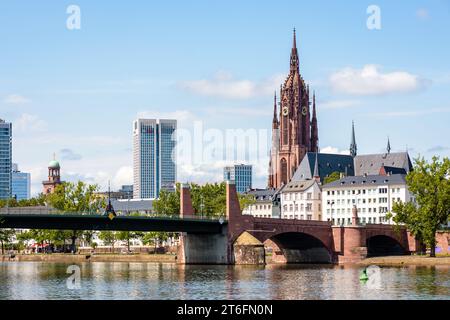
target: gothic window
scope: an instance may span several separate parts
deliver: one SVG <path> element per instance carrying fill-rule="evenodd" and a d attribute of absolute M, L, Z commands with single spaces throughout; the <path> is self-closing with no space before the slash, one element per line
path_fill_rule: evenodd
<path fill-rule="evenodd" d="M 283 116 L 283 125 L 282 123 L 283 131 L 283 144 L 288 144 L 288 116 Z"/>
<path fill-rule="evenodd" d="M 288 183 L 287 182 L 287 175 L 288 177 L 287 168 L 287 164 L 286 159 L 283 158 L 281 161 L 281 182 L 284 184 Z"/>

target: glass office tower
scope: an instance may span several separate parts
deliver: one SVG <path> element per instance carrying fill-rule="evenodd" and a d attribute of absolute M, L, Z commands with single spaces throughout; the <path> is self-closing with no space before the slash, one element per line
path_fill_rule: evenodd
<path fill-rule="evenodd" d="M 177 124 L 176 120 L 158 119 L 137 119 L 133 125 L 133 172 L 134 178 L 133 197 L 140 199 L 153 199 L 158 198 L 160 190 L 164 190 L 175 191 L 176 175 L 175 150 L 176 146 L 175 135 Z"/>
<path fill-rule="evenodd" d="M 21 200 L 30 199 L 31 190 L 31 180 L 30 173 L 20 172 L 17 164 L 12 164 L 12 197 L 18 199 L 16 200 Z"/>
<path fill-rule="evenodd" d="M 246 192 L 247 190 L 252 188 L 252 165 L 244 165 L 242 164 L 240 165 L 229 166 L 224 168 L 224 180 L 226 181 L 230 180 L 235 181 L 236 188 L 237 192 L 242 193 Z"/>
<path fill-rule="evenodd" d="M 0 199 L 9 199 L 12 195 L 11 191 L 12 187 L 12 124 L 0 119 Z"/>

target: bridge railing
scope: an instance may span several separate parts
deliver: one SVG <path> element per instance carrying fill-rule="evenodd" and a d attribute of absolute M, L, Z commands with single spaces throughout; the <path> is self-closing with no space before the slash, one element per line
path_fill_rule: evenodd
<path fill-rule="evenodd" d="M 52 215 L 75 216 L 103 216 L 108 215 L 104 212 L 91 211 L 83 212 L 73 212 L 63 211 L 57 210 L 53 208 L 43 207 L 14 207 L 10 208 L 0 208 L 0 215 Z M 181 218 L 178 214 L 169 215 L 171 214 L 138 214 L 131 212 L 127 214 L 118 213 L 117 216 L 121 217 L 154 218 L 168 219 L 179 220 L 198 220 L 219 221 L 226 222 L 226 216 L 199 216 L 185 217 Z"/>

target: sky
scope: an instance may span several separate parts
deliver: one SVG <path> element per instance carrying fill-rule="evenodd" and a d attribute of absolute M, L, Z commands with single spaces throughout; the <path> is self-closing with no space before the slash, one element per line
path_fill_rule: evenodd
<path fill-rule="evenodd" d="M 192 132 L 201 125 L 202 140 L 192 140 L 190 147 L 196 158 L 190 162 L 179 157 L 177 180 L 201 183 L 221 181 L 223 167 L 230 159 L 219 160 L 197 155 L 199 144 L 207 145 L 208 136 L 234 129 L 253 130 L 258 133 L 258 143 L 269 145 L 273 110 L 273 95 L 288 73 L 293 28 L 296 28 L 301 74 L 317 95 L 319 141 L 321 152 L 346 153 L 350 145 L 351 124 L 354 119 L 359 154 L 384 152 L 389 136 L 393 151 L 409 151 L 412 157 L 450 156 L 450 0 L 356 1 L 187 1 L 17 1 L 0 2 L 0 118 L 13 122 L 13 159 L 22 171 L 31 173 L 33 194 L 40 192 L 42 180 L 46 179 L 48 163 L 55 153 L 62 166 L 62 179 L 69 181 L 83 180 L 105 189 L 109 179 L 114 189 L 132 182 L 132 121 L 139 117 L 178 119 L 179 131 Z M 254 165 L 254 187 L 264 187 L 267 181 L 268 160 L 266 147 L 257 157 L 235 158 L 230 162 L 248 162 Z M 379 7 L 380 28 L 369 28 L 367 23 L 373 16 L 370 5 Z M 80 11 L 80 28 L 67 28 L 74 20 L 69 5 L 77 5 Z M 180 149 L 186 149 L 182 141 L 178 141 Z"/>

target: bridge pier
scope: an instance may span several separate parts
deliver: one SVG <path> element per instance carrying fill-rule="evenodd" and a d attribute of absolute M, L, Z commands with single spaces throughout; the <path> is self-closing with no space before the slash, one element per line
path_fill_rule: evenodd
<path fill-rule="evenodd" d="M 181 233 L 180 238 L 180 244 L 178 248 L 177 263 L 184 264 L 230 264 L 228 252 L 228 239 L 227 235 L 228 231 L 228 225 L 223 225 L 221 233 L 217 234 L 191 233 Z M 194 210 L 192 204 L 189 185 L 183 183 L 180 188 L 180 217 L 189 219 L 190 218 L 195 218 Z"/>

